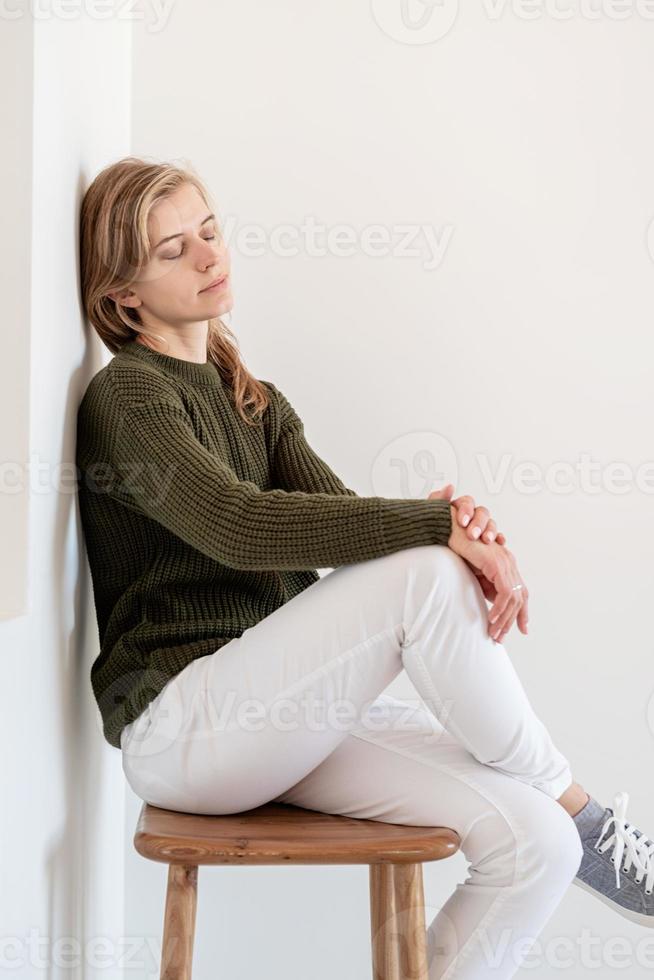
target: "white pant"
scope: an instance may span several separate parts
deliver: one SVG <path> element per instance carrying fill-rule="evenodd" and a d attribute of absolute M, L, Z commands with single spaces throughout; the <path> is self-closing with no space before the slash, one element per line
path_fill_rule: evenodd
<path fill-rule="evenodd" d="M 505 648 L 487 635 L 488 606 L 478 581 L 464 560 L 444 545 L 407 548 L 387 556 L 335 569 L 216 652 L 194 660 L 169 682 L 138 719 L 124 730 L 121 743 L 124 773 L 135 794 L 153 805 L 192 813 L 223 814 L 243 811 L 274 800 L 321 811 L 402 824 L 449 827 L 458 832 L 470 872 L 428 926 L 429 980 L 503 980 L 513 976 L 575 876 L 583 853 L 574 820 L 555 801 L 572 782 L 570 767 L 531 706 Z M 405 702 L 382 693 L 404 667 L 420 697 Z"/>

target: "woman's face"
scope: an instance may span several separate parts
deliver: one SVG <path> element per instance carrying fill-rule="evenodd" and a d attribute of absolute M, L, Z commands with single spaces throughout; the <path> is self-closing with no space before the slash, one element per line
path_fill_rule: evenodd
<path fill-rule="evenodd" d="M 231 261 L 216 217 L 212 217 L 198 190 L 191 184 L 183 184 L 166 199 L 157 203 L 150 213 L 148 224 L 148 234 L 152 250 L 148 264 L 121 301 L 138 309 L 143 325 L 167 324 L 174 326 L 205 321 L 230 311 L 233 304 L 229 274 Z M 227 275 L 227 279 L 215 289 L 206 290 L 207 285 Z"/>

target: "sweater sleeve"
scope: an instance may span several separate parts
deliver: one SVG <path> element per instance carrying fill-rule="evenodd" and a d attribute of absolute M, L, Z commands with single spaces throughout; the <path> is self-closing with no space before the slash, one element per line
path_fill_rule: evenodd
<path fill-rule="evenodd" d="M 280 420 L 280 431 L 275 445 L 272 466 L 275 485 L 287 490 L 301 490 L 307 492 L 322 492 L 339 495 L 357 496 L 355 491 L 347 487 L 328 465 L 316 452 L 307 441 L 302 421 L 281 391 L 270 382 L 265 382 L 277 398 Z"/>
<path fill-rule="evenodd" d="M 349 496 L 320 492 L 262 490 L 252 482 L 241 480 L 218 455 L 208 450 L 197 437 L 182 402 L 160 397 L 125 410 L 113 433 L 111 459 L 112 480 L 110 492 L 124 504 L 158 522 L 196 550 L 236 570 L 308 570 L 334 567 L 382 556 L 414 545 L 447 544 L 451 531 L 450 501 Z"/>

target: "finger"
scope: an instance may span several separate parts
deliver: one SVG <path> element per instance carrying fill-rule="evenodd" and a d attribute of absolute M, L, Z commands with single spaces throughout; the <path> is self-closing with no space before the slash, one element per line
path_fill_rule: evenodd
<path fill-rule="evenodd" d="M 528 635 L 528 620 L 529 616 L 528 609 L 528 592 L 526 588 L 523 591 L 523 603 L 518 615 L 518 627 L 524 635 Z"/>
<path fill-rule="evenodd" d="M 489 632 L 495 632 L 502 616 L 504 615 L 506 608 L 512 597 L 512 586 L 505 570 L 498 570 L 494 576 L 489 576 L 493 582 L 497 590 L 497 596 L 494 603 L 489 612 Z"/>
<path fill-rule="evenodd" d="M 468 528 L 468 535 L 472 541 L 479 538 L 489 522 L 490 516 L 489 510 L 484 506 L 480 505 L 479 507 L 475 508 L 473 517 Z"/>
<path fill-rule="evenodd" d="M 439 490 L 433 491 L 429 494 L 428 499 L 446 499 L 450 498 L 454 490 L 454 486 L 450 483 L 444 487 Z"/>
<path fill-rule="evenodd" d="M 497 588 L 498 594 L 494 604 L 489 613 L 489 634 L 493 634 L 501 624 L 502 617 L 506 615 L 507 608 L 515 599 L 516 593 L 513 589 L 513 584 L 520 580 L 513 554 L 507 550 L 505 553 L 498 553 L 498 564 L 494 575 L 489 576 Z"/>
<path fill-rule="evenodd" d="M 502 532 L 497 532 L 496 541 L 499 545 L 505 545 L 507 540 L 505 536 Z"/>
<path fill-rule="evenodd" d="M 524 601 L 521 601 L 516 611 L 516 615 L 511 623 L 507 624 L 498 638 L 498 642 L 502 642 L 505 636 L 513 625 L 515 621 L 520 629 L 520 618 L 522 614 L 524 607 Z M 521 630 L 522 632 L 526 632 L 525 630 Z"/>
<path fill-rule="evenodd" d="M 512 618 L 510 622 L 506 618 L 502 624 L 501 633 L 495 636 L 496 641 L 501 642 L 516 620 L 519 627 L 524 634 L 527 630 L 523 628 L 525 611 L 528 603 L 528 589 L 522 580 L 518 575 L 519 583 L 523 586 L 521 590 L 512 590 L 517 600 L 517 604 Z M 528 618 L 528 610 L 526 614 Z"/>
<path fill-rule="evenodd" d="M 512 598 L 507 605 L 504 612 L 499 618 L 492 628 L 491 636 L 499 643 L 503 637 L 509 630 L 515 619 L 522 601 Z"/>
<path fill-rule="evenodd" d="M 495 521 L 491 518 L 486 525 L 481 537 L 482 537 L 483 541 L 489 543 L 497 539 L 498 534 L 496 525 Z"/>
<path fill-rule="evenodd" d="M 475 511 L 475 506 L 474 499 L 469 495 L 463 495 L 451 501 L 457 508 L 457 515 L 459 522 L 463 527 L 467 527 L 474 515 Z"/>

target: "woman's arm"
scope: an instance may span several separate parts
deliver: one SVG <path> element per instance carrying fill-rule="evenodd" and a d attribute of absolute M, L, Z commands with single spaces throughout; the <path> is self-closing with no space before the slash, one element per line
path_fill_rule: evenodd
<path fill-rule="evenodd" d="M 271 467 L 274 485 L 288 491 L 299 490 L 310 493 L 321 492 L 338 495 L 357 496 L 356 492 L 345 485 L 324 460 L 315 451 L 307 441 L 302 421 L 282 392 L 271 382 L 264 382 L 276 398 L 280 430 L 274 447 Z"/>
<path fill-rule="evenodd" d="M 452 528 L 451 504 L 446 500 L 401 499 L 275 489 L 264 491 L 250 481 L 244 481 L 216 454 L 209 451 L 197 438 L 183 404 L 172 396 L 157 398 L 125 410 L 113 431 L 108 460 L 114 479 L 101 490 L 162 525 L 197 550 L 233 568 L 255 570 L 296 570 L 331 568 L 384 555 L 416 545 L 448 544 Z"/>

